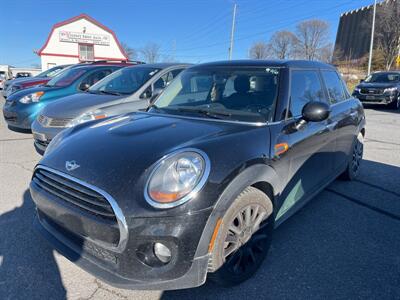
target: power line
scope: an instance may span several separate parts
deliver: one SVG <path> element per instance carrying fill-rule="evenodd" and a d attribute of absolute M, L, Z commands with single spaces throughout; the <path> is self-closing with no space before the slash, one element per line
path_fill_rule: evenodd
<path fill-rule="evenodd" d="M 294 19 L 289 22 L 282 22 L 277 24 L 279 25 L 283 25 L 282 27 L 278 28 L 271 29 L 256 33 L 255 34 L 239 36 L 239 37 L 235 39 L 235 41 L 248 39 L 268 33 L 281 29 L 285 26 L 292 25 L 298 22 L 309 19 L 309 18 L 321 16 L 321 15 L 320 11 L 314 11 L 313 14 L 308 15 L 304 17 L 304 16 L 300 18 Z M 179 51 L 191 51 L 201 49 L 208 48 L 220 45 L 226 45 L 230 43 L 230 40 L 226 40 L 224 41 L 218 42 L 202 46 L 195 47 L 183 49 L 179 49 Z M 328 9 L 333 9 L 338 8 L 354 2 L 352 1 L 347 1 L 349 2 L 342 3 L 338 5 L 336 5 Z M 315 14 L 318 13 L 317 15 Z"/>

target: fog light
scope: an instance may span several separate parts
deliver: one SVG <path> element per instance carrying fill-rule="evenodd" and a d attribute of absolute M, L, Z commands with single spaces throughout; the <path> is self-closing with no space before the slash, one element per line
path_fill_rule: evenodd
<path fill-rule="evenodd" d="M 171 253 L 170 249 L 163 244 L 158 242 L 154 244 L 154 253 L 157 258 L 162 262 L 164 263 L 168 263 L 171 259 Z"/>

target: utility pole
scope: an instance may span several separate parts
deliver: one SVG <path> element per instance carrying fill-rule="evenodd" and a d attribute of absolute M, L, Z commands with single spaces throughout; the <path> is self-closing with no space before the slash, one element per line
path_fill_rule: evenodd
<path fill-rule="evenodd" d="M 376 8 L 377 0 L 374 0 L 373 15 L 372 25 L 371 34 L 370 48 L 368 66 L 368 76 L 371 72 L 372 59 L 373 49 L 374 38 L 375 28 L 376 10 Z"/>
<path fill-rule="evenodd" d="M 172 44 L 172 61 L 175 61 L 176 49 L 176 39 L 173 39 Z"/>
<path fill-rule="evenodd" d="M 236 18 L 236 13 L 237 5 L 235 2 L 233 10 L 232 26 L 231 29 L 230 43 L 229 52 L 229 56 L 228 57 L 230 61 L 232 58 L 233 45 L 234 35 L 235 26 Z"/>

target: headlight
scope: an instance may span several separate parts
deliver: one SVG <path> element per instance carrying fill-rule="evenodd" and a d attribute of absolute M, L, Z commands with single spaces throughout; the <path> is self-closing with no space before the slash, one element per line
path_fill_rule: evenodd
<path fill-rule="evenodd" d="M 384 89 L 384 93 L 389 94 L 395 93 L 397 90 L 397 88 L 395 87 L 391 87 L 393 88 L 388 88 Z"/>
<path fill-rule="evenodd" d="M 202 151 L 195 149 L 185 149 L 162 158 L 156 165 L 154 169 L 150 175 L 145 188 L 145 197 L 148 203 L 153 206 L 159 208 L 171 208 L 183 204 L 196 196 L 199 191 L 204 185 L 208 177 L 210 170 L 210 162 L 207 155 Z"/>
<path fill-rule="evenodd" d="M 34 92 L 36 93 L 29 94 L 23 97 L 19 100 L 20 103 L 27 104 L 37 102 L 39 102 L 41 97 L 45 94 L 44 93 L 43 91 L 38 91 L 40 92 Z"/>
<path fill-rule="evenodd" d="M 354 90 L 354 92 L 359 93 L 361 92 L 361 89 L 357 87 L 355 87 Z"/>
<path fill-rule="evenodd" d="M 85 113 L 74 119 L 67 124 L 67 127 L 72 127 L 77 125 L 83 123 L 90 121 L 106 118 L 107 116 L 106 114 L 99 110 L 95 110 L 97 111 L 89 112 Z"/>

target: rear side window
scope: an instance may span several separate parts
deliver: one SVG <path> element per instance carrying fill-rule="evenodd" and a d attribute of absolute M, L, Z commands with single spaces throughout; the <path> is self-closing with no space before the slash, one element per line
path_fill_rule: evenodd
<path fill-rule="evenodd" d="M 87 84 L 90 86 L 91 86 L 99 81 L 113 72 L 112 71 L 111 69 L 101 69 L 103 70 L 98 70 L 92 73 L 82 80 L 81 84 Z"/>
<path fill-rule="evenodd" d="M 330 103 L 333 104 L 340 102 L 346 99 L 346 98 L 343 87 L 342 82 L 337 73 L 333 71 L 322 71 L 322 76 L 324 80 L 327 90 L 329 98 Z"/>
<path fill-rule="evenodd" d="M 291 70 L 291 91 L 290 106 L 289 117 L 297 116 L 301 115 L 303 107 L 310 101 L 317 101 L 321 102 L 324 101 L 324 95 L 321 83 L 317 71 L 309 70 Z"/>

